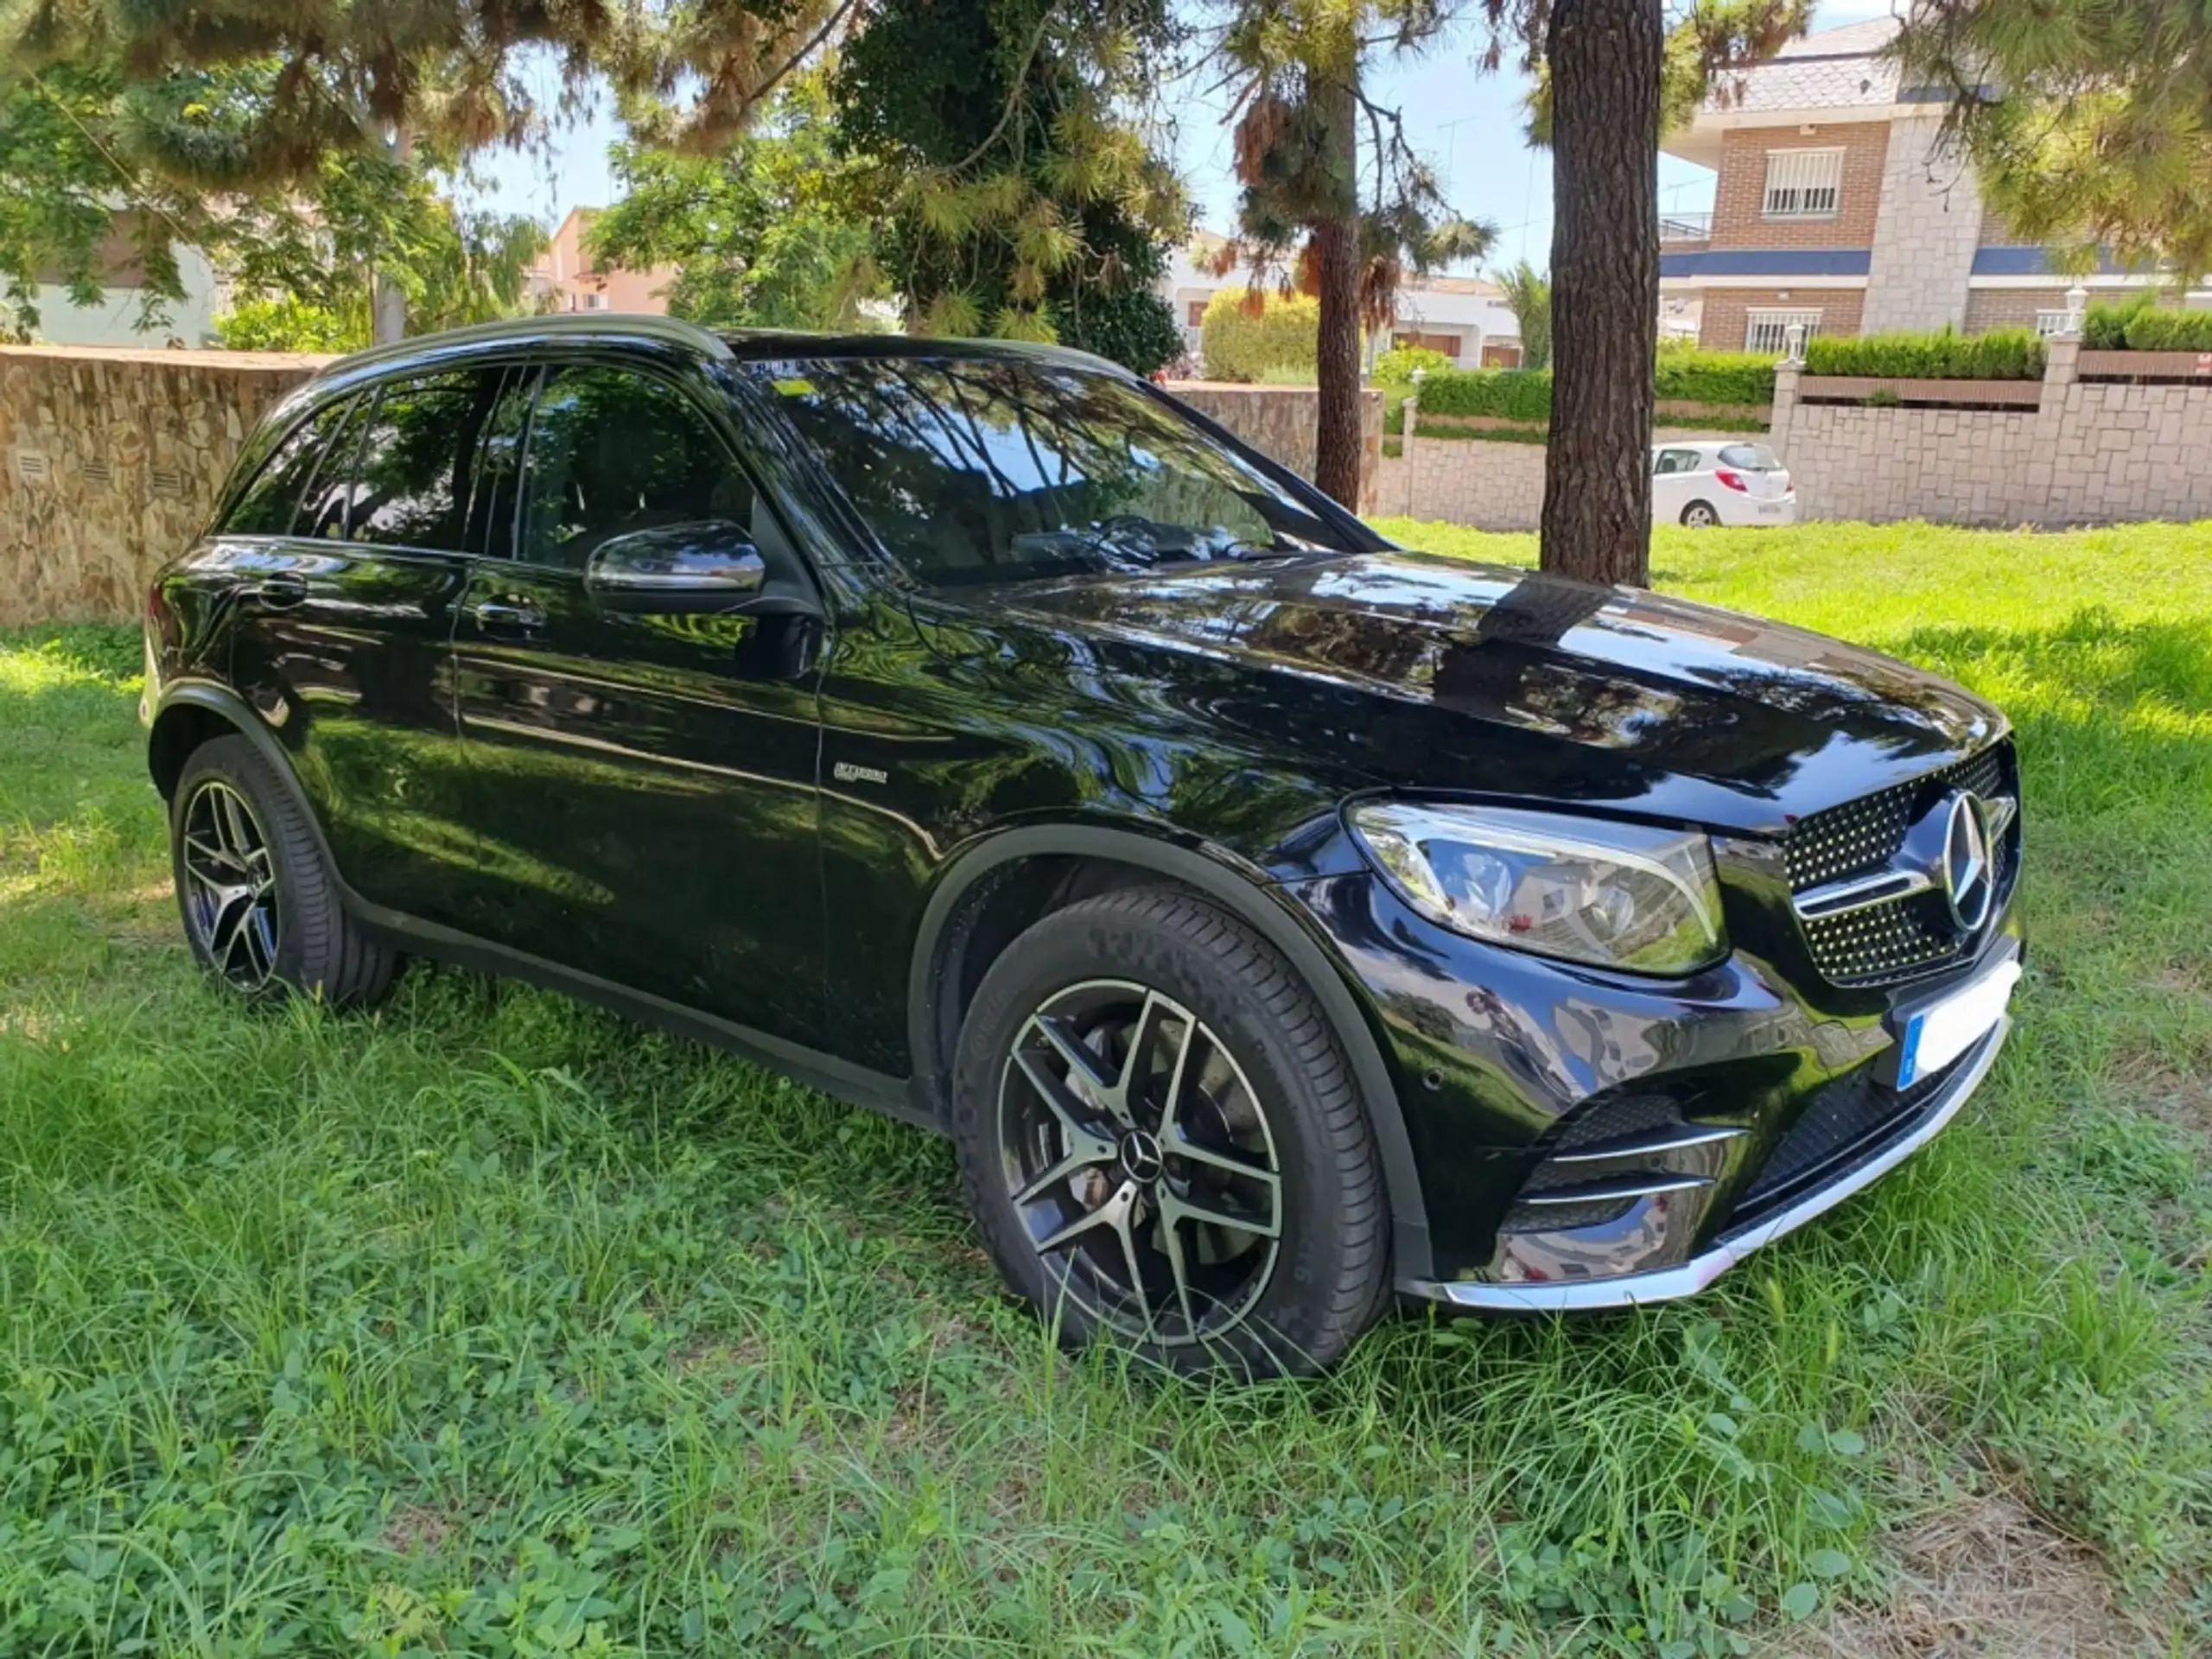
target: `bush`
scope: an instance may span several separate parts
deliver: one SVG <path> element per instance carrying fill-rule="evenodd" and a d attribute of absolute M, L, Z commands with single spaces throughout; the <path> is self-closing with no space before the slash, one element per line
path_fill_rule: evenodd
<path fill-rule="evenodd" d="M 1246 289 L 1225 289 L 1214 295 L 1202 318 L 1202 346 L 1205 372 L 1210 378 L 1256 383 L 1271 369 L 1301 368 L 1312 373 L 1317 362 L 1319 302 L 1306 296 L 1264 295 L 1262 310 L 1255 316 L 1245 314 Z"/>
<path fill-rule="evenodd" d="M 2121 302 L 2101 302 L 2090 305 L 2085 313 L 2082 334 L 2083 348 L 2094 350 L 2120 350 L 2128 348 L 2127 329 L 2133 318 L 2154 304 L 2156 296 L 2145 290 Z"/>
<path fill-rule="evenodd" d="M 1430 375 L 1423 384 L 1420 402 L 1424 413 L 1470 416 L 1489 416 L 1541 423 L 1549 422 L 1552 377 L 1548 370 L 1449 370 Z"/>
<path fill-rule="evenodd" d="M 341 353 L 362 349 L 371 343 L 371 332 L 365 308 L 358 316 L 309 304 L 289 295 L 272 298 L 247 298 L 213 322 L 214 332 L 220 346 L 228 350 L 311 353 Z"/>
<path fill-rule="evenodd" d="M 1775 359 L 1752 353 L 1677 350 L 1661 352 L 1656 365 L 1656 392 L 1659 398 L 1727 405 L 1764 405 L 1772 403 Z"/>
<path fill-rule="evenodd" d="M 2212 310 L 2191 310 L 2141 308 L 2126 323 L 2125 342 L 2127 348 L 2145 351 L 2212 351 Z"/>
<path fill-rule="evenodd" d="M 1060 342 L 1109 359 L 1147 377 L 1173 361 L 1182 353 L 1182 339 L 1172 308 L 1148 289 L 1133 288 L 1085 296 L 1079 308 L 1063 302 L 1050 308 Z"/>
<path fill-rule="evenodd" d="M 1891 333 L 1857 338 L 1814 338 L 1806 347 L 1806 370 L 1812 374 L 1904 378 L 1939 378 L 2031 380 L 2042 378 L 2046 353 L 2044 342 L 2029 328 L 2004 329 L 1977 336 L 1962 336 L 1948 327 L 1938 333 Z"/>
<path fill-rule="evenodd" d="M 1453 360 L 1442 352 L 1423 347 L 1395 347 L 1381 353 L 1374 363 L 1371 378 L 1376 384 L 1401 387 L 1411 385 L 1414 372 L 1419 370 L 1431 375 L 1453 369 Z"/>

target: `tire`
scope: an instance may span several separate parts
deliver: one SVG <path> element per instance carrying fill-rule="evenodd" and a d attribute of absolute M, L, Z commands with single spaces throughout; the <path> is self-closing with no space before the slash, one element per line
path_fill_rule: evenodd
<path fill-rule="evenodd" d="M 1685 527 L 1700 530 L 1717 527 L 1720 522 L 1717 511 L 1709 503 L 1703 500 L 1694 500 L 1684 508 L 1680 521 Z"/>
<path fill-rule="evenodd" d="M 280 1001 L 290 994 L 308 994 L 340 1007 L 371 1005 L 387 994 L 398 965 L 397 955 L 368 936 L 344 910 L 306 810 L 288 784 L 248 739 L 234 735 L 207 742 L 188 756 L 171 803 L 172 867 L 186 937 L 196 958 L 219 981 L 251 1001 Z"/>
<path fill-rule="evenodd" d="M 1287 963 L 1242 922 L 1182 889 L 1152 887 L 1114 891 L 1051 914 L 1020 936 L 989 969 L 965 1017 L 956 1059 L 950 1126 L 976 1224 L 1009 1286 L 1073 1348 L 1111 1339 L 1179 1372 L 1242 1380 L 1318 1372 L 1338 1359 L 1381 1310 L 1389 1292 L 1389 1213 L 1374 1137 L 1343 1052 L 1317 1002 Z"/>

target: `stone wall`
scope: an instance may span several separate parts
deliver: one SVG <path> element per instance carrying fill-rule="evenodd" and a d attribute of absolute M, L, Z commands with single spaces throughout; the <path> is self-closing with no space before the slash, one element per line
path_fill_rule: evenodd
<path fill-rule="evenodd" d="M 1166 391 L 1230 430 L 1243 441 L 1304 478 L 1312 479 L 1318 439 L 1318 392 L 1313 386 L 1281 386 L 1205 381 L 1168 382 Z M 1362 392 L 1362 449 L 1360 512 L 1374 513 L 1382 450 L 1383 400 L 1378 389 L 1368 388 Z"/>
<path fill-rule="evenodd" d="M 69 620 L 127 620 L 138 614 L 153 572 L 202 531 L 239 446 L 267 407 L 327 359 L 285 355 L 136 349 L 0 347 L 0 626 Z"/>
<path fill-rule="evenodd" d="M 1927 112 L 1891 123 L 1881 188 L 1881 207 L 1872 245 L 1869 277 L 1860 323 L 1865 333 L 1962 327 L 1967 321 L 1968 280 L 1980 238 L 1982 206 L 1972 169 L 1941 147 L 1945 106 L 1936 105 Z"/>
<path fill-rule="evenodd" d="M 1821 387 L 1788 365 L 1778 371 L 1771 442 L 1793 472 L 1806 518 L 1876 521 L 1917 518 L 1961 524 L 2063 525 L 2212 517 L 2212 383 L 2155 385 L 2084 383 L 2077 379 L 2078 340 L 2053 340 L 2037 405 L 2019 410 L 1808 404 Z"/>
<path fill-rule="evenodd" d="M 1421 436 L 1418 416 L 1415 438 L 1406 454 L 1382 458 L 1376 516 L 1402 516 L 1499 531 L 1523 531 L 1539 529 L 1543 499 L 1547 446 L 1536 443 Z M 1659 427 L 1654 441 L 1756 439 L 1756 435 L 1720 433 L 1689 427 Z"/>

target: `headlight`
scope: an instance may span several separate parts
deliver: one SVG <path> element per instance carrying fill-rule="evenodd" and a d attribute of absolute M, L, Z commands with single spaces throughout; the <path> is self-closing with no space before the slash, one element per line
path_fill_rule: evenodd
<path fill-rule="evenodd" d="M 1402 897 L 1430 919 L 1470 936 L 1541 955 L 1654 974 L 1683 974 L 1711 963 L 1726 950 L 1719 887 L 1709 844 L 1703 835 L 1520 810 L 1376 802 L 1355 806 L 1349 816 L 1359 841 Z"/>

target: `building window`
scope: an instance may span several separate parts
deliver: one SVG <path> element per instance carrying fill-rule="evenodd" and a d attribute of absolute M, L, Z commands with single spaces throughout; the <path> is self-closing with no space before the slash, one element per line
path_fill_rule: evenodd
<path fill-rule="evenodd" d="M 1763 213 L 1766 219 L 1832 217 L 1838 212 L 1843 152 L 1840 149 L 1769 150 Z"/>
<path fill-rule="evenodd" d="M 1202 327 L 1205 311 L 1209 303 L 1209 299 L 1197 299 L 1187 302 L 1186 326 L 1194 328 Z"/>
<path fill-rule="evenodd" d="M 586 296 L 585 307 L 588 310 L 605 310 L 608 308 L 608 297 L 604 292 L 594 292 Z"/>
<path fill-rule="evenodd" d="M 1822 312 L 1818 309 L 1770 309 L 1754 308 L 1747 311 L 1745 350 L 1748 353 L 1778 355 L 1786 349 L 1789 328 L 1802 326 L 1807 340 L 1818 334 Z"/>

